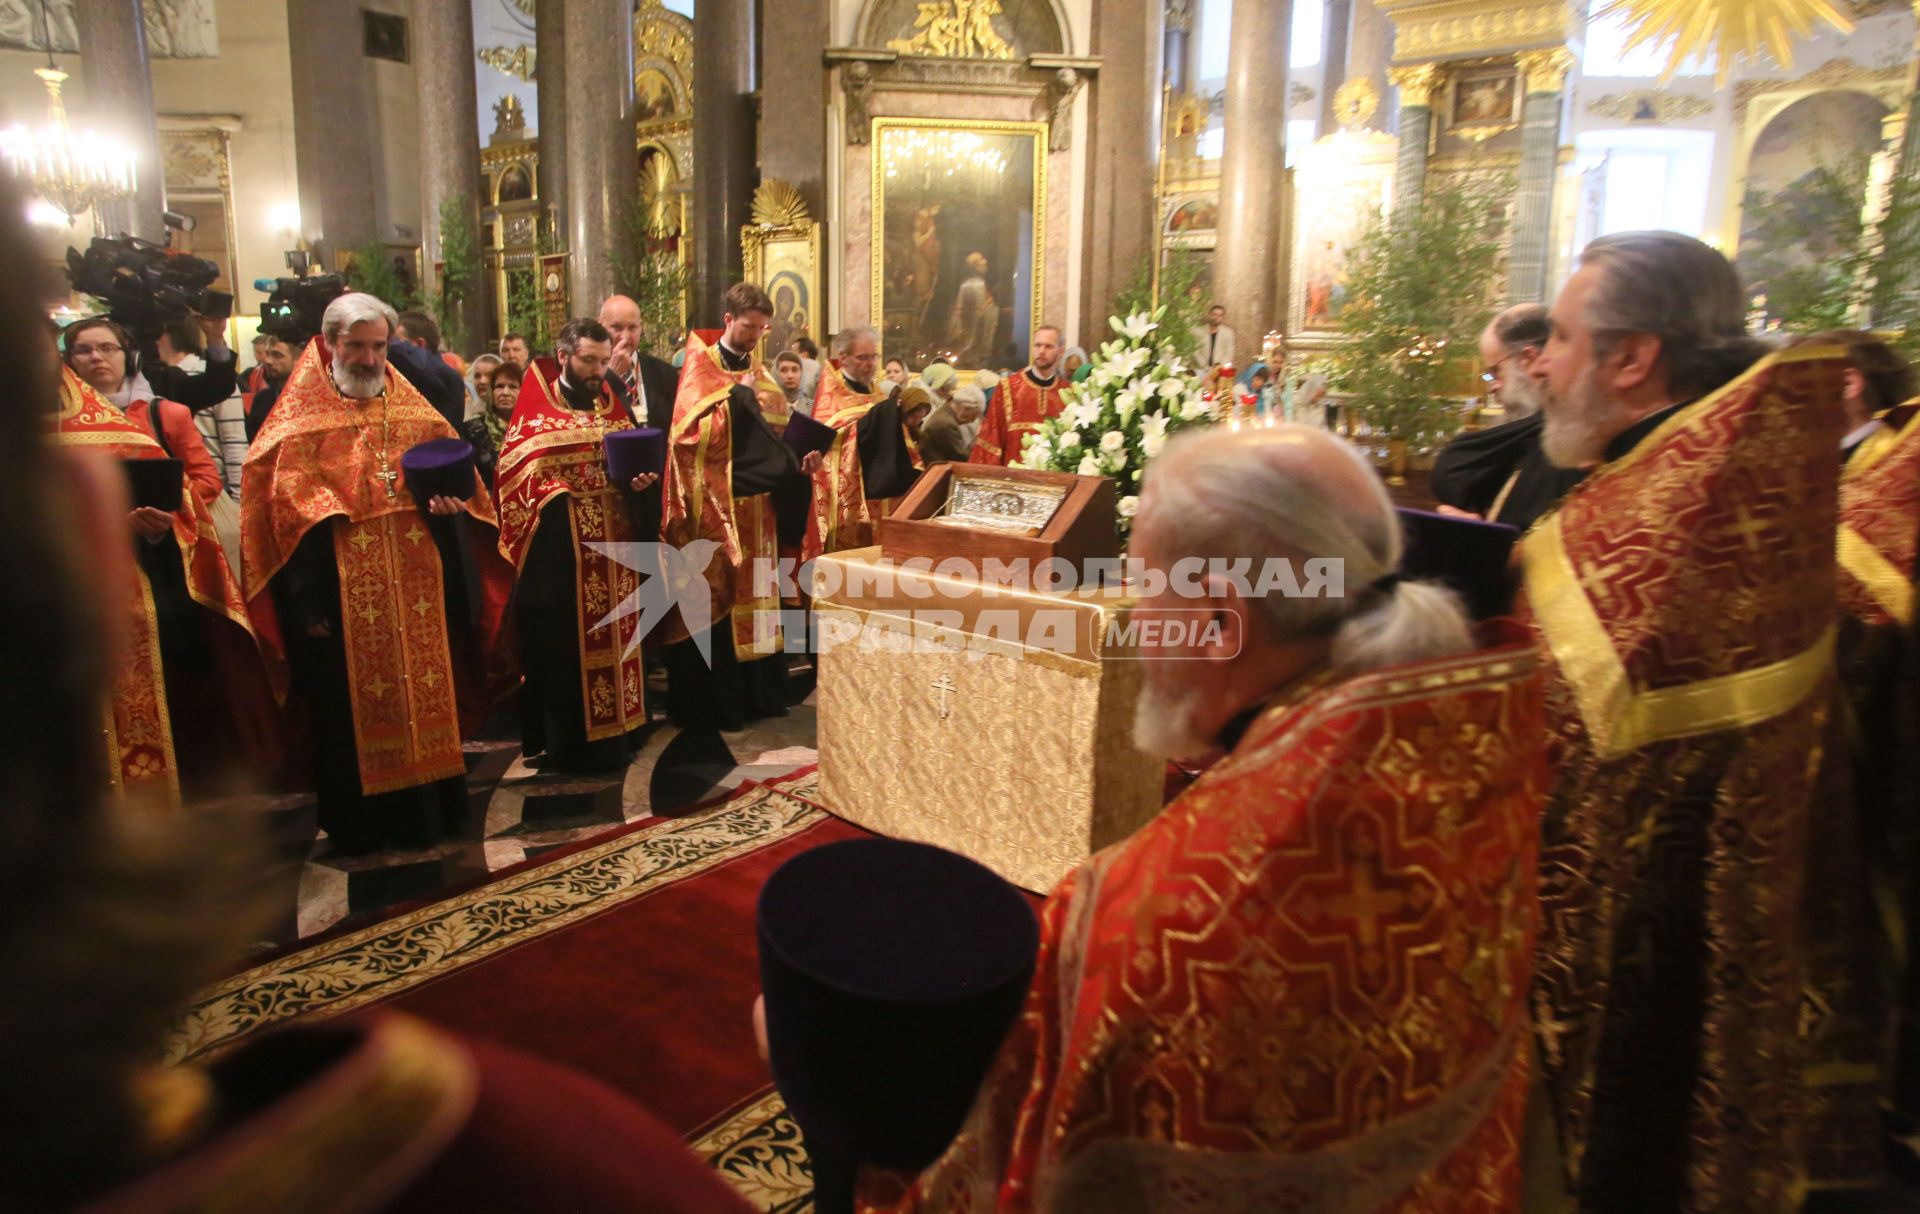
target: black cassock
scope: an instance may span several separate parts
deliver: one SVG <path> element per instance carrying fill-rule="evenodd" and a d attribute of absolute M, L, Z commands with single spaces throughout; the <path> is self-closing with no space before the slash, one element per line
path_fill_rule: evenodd
<path fill-rule="evenodd" d="M 669 680 L 669 714 L 683 728 L 743 729 L 751 720 L 785 714 L 792 704 L 788 657 L 784 652 L 747 662 L 737 661 L 731 636 L 731 619 L 717 619 L 703 637 L 712 663 L 701 656 L 695 638 L 669 646 L 665 654 Z M 733 497 L 740 498 L 772 494 L 779 544 L 797 546 L 804 537 L 812 490 L 811 478 L 801 471 L 792 451 L 768 426 L 751 389 L 737 385 L 729 395 Z"/>
<path fill-rule="evenodd" d="M 1456 437 L 1436 455 L 1429 485 L 1438 502 L 1525 530 L 1583 480 L 1586 472 L 1556 468 L 1548 461 L 1540 444 L 1544 417 L 1538 413 Z M 1489 514 L 1496 502 L 1500 508 Z"/>
<path fill-rule="evenodd" d="M 389 847 L 415 848 L 436 845 L 464 824 L 469 813 L 465 774 L 369 796 L 361 789 L 348 669 L 342 634 L 340 596 L 332 528 L 341 524 L 337 517 L 310 528 L 270 586 L 287 636 L 292 692 L 305 710 L 319 822 L 337 849 L 353 855 Z M 466 519 L 423 515 L 442 561 L 442 583 L 452 663 L 477 671 L 475 618 L 479 599 L 475 566 L 465 550 Z M 315 623 L 327 624 L 328 636 L 314 637 L 308 629 Z"/>

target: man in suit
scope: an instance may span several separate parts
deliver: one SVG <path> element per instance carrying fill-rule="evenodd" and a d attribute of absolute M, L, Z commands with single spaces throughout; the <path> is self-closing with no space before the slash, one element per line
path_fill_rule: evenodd
<path fill-rule="evenodd" d="M 613 337 L 613 351 L 607 380 L 644 425 L 665 430 L 670 429 L 678 373 L 672 365 L 638 348 L 642 325 L 639 305 L 631 297 L 616 294 L 607 298 L 600 306 L 597 318 Z"/>

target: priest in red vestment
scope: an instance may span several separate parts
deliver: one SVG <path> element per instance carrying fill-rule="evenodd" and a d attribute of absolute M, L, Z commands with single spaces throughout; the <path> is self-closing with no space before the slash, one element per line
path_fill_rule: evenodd
<path fill-rule="evenodd" d="M 1534 982 L 1536 1037 L 1572 1209 L 1710 1211 L 1791 1209 L 1810 1185 L 1864 1181 L 1844 1174 L 1876 1137 L 1844 1143 L 1872 1115 L 1878 1058 L 1864 1025 L 1882 1011 L 1854 981 L 1870 934 L 1836 726 L 1834 537 L 1843 363 L 1834 349 L 1807 348 L 1770 355 L 1744 332 L 1747 296 L 1727 259 L 1701 242 L 1671 233 L 1622 233 L 1592 242 L 1552 309 L 1552 336 L 1532 371 L 1545 387 L 1543 450 L 1558 467 L 1598 467 L 1526 540 L 1522 554 L 1533 623 L 1549 661 L 1548 697 L 1557 781 L 1545 815 L 1542 863 L 1543 926 Z"/>
<path fill-rule="evenodd" d="M 857 328 L 838 335 L 839 361 L 822 368 L 812 416 L 838 432 L 814 479 L 812 510 L 801 558 L 811 560 L 822 554 L 874 544 L 874 522 L 889 513 L 916 478 L 922 466 L 914 431 L 932 408 L 923 388 L 916 390 L 917 402 L 902 388 L 876 392 L 871 385 L 878 358 L 879 336 L 870 328 Z"/>
<path fill-rule="evenodd" d="M 756 284 L 737 283 L 725 293 L 725 328 L 710 345 L 695 331 L 688 338 L 669 439 L 663 530 L 666 543 L 683 548 L 703 540 L 715 546 L 703 569 L 710 612 L 706 628 L 695 630 L 681 617 L 667 630 L 670 714 L 683 727 L 741 728 L 753 718 L 785 714 L 791 703 L 780 614 L 779 547 L 800 542 L 806 523 L 811 476 L 820 464 L 816 454 L 799 461 L 766 420 L 790 413 L 781 389 L 754 352 L 770 321 L 773 304 Z"/>
<path fill-rule="evenodd" d="M 1005 377 L 995 386 L 987 405 L 969 462 L 1008 465 L 1018 460 L 1029 437 L 1045 421 L 1059 414 L 1064 406 L 1061 393 L 1068 386 L 1057 373 L 1062 344 L 1062 333 L 1056 326 L 1042 325 L 1033 332 L 1030 364 L 1018 374 Z"/>
<path fill-rule="evenodd" d="M 1534 931 L 1538 815 L 1545 783 L 1538 653 L 1516 629 L 1477 649 L 1452 593 L 1393 576 L 1403 539 L 1380 480 L 1351 447 L 1323 431 L 1290 426 L 1250 434 L 1207 433 L 1173 442 L 1148 472 L 1131 553 L 1162 575 L 1184 558 L 1332 558 L 1345 578 L 1314 597 L 1254 597 L 1216 573 L 1196 600 L 1163 588 L 1137 610 L 1187 620 L 1201 612 L 1221 630 L 1193 646 L 1147 654 L 1135 743 L 1169 757 L 1227 752 L 1151 824 L 1082 864 L 1047 899 L 1031 991 L 955 1142 L 900 1198 L 883 1175 L 863 1173 L 863 1205 L 914 1210 L 1338 1210 L 1493 1214 L 1520 1208 L 1520 1132 L 1530 1069 L 1525 996 Z"/>
<path fill-rule="evenodd" d="M 488 699 L 483 659 L 492 652 L 511 574 L 497 554 L 493 502 L 482 489 L 464 502 L 443 496 L 418 504 L 401 471 L 401 456 L 424 441 L 457 437 L 452 427 L 385 358 L 395 312 L 373 296 L 348 293 L 328 306 L 321 335 L 303 353 L 251 448 L 244 470 L 242 500 L 245 591 L 250 601 L 273 594 L 290 648 L 294 689 L 308 711 L 320 823 L 336 847 L 351 854 L 390 845 L 429 846 L 465 820 L 467 811 L 462 731 L 477 726 Z"/>
<path fill-rule="evenodd" d="M 169 513 L 153 507 L 136 507 L 129 520 L 135 537 L 135 579 L 127 619 L 131 642 L 116 677 L 105 736 L 111 783 L 132 803 L 177 809 L 185 793 L 202 795 L 243 790 L 272 777 L 282 743 L 275 699 L 285 692 L 285 666 L 277 660 L 277 630 L 269 612 L 257 624 L 227 563 L 206 502 L 196 490 L 192 474 L 182 469 L 179 508 Z M 76 452 L 122 460 L 163 460 L 166 454 L 147 428 L 113 405 L 69 369 L 63 368 L 59 412 L 51 419 L 57 443 Z M 265 638 L 269 657 L 264 659 L 257 632 Z"/>
<path fill-rule="evenodd" d="M 519 574 L 512 607 L 525 681 L 522 688 L 523 753 L 544 753 L 556 771 L 603 771 L 621 768 L 630 760 L 632 736 L 646 725 L 645 670 L 636 614 L 603 625 L 614 608 L 639 592 L 640 572 L 595 546 L 655 541 L 641 530 L 638 495 L 656 483 L 651 473 L 620 486 L 609 479 L 605 448 L 606 432 L 634 428 L 638 422 L 605 376 L 613 347 L 610 332 L 595 319 L 571 320 L 556 337 L 556 359 L 538 358 L 525 376 L 496 471 L 501 519 L 500 549 Z"/>

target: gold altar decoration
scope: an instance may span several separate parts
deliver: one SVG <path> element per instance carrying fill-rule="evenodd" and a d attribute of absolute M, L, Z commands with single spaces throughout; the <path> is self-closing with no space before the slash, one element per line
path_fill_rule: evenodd
<path fill-rule="evenodd" d="M 1563 0 L 1376 0 L 1377 7 L 1390 18 L 1395 30 L 1394 61 L 1404 64 L 1436 59 L 1458 59 L 1566 44 L 1578 7 Z"/>
<path fill-rule="evenodd" d="M 510 49 L 505 47 L 491 47 L 479 48 L 476 52 L 477 61 L 524 82 L 530 82 L 535 79 L 536 67 L 536 51 L 533 45 L 523 44 Z"/>
<path fill-rule="evenodd" d="M 818 588 L 840 588 L 813 600 L 821 631 L 818 702 L 821 801 L 837 816 L 880 834 L 936 844 L 976 859 L 1024 889 L 1043 893 L 1094 851 L 1128 836 L 1159 812 L 1164 767 L 1131 746 L 1132 718 L 1140 687 L 1140 662 L 1126 641 L 1127 600 L 1094 592 L 1054 595 L 984 585 L 976 581 L 892 566 L 892 586 L 876 589 L 878 549 L 864 549 L 821 557 Z"/>
<path fill-rule="evenodd" d="M 1661 82 L 1669 81 L 1689 59 L 1711 55 L 1716 58 L 1716 87 L 1725 87 L 1735 58 L 1768 53 L 1781 68 L 1791 69 L 1795 40 L 1813 38 L 1823 25 L 1847 34 L 1854 28 L 1852 19 L 1830 0 L 1612 0 L 1595 13 L 1601 17 L 1622 17 L 1634 28 L 1625 45 L 1629 51 L 1645 46 L 1664 46 L 1667 61 Z"/>
<path fill-rule="evenodd" d="M 886 48 L 901 54 L 949 58 L 976 58 L 1006 60 L 1014 58 L 1013 47 L 995 31 L 991 18 L 1002 13 L 1001 0 L 933 0 L 919 3 L 912 37 L 889 39 Z"/>
<path fill-rule="evenodd" d="M 1575 65 L 1576 59 L 1564 46 L 1550 49 L 1521 52 L 1515 56 L 1516 65 L 1523 81 L 1525 93 L 1559 93 L 1563 88 L 1567 77 Z"/>
<path fill-rule="evenodd" d="M 1438 66 L 1430 64 L 1408 67 L 1395 67 L 1388 70 L 1389 82 L 1400 92 L 1402 105 L 1426 107 L 1431 108 L 1435 96 L 1443 85 L 1444 74 Z"/>
<path fill-rule="evenodd" d="M 756 190 L 752 205 L 753 222 L 741 228 L 744 279 L 761 285 L 774 304 L 774 314 L 758 348 L 763 355 L 785 349 L 796 336 L 805 335 L 817 341 L 822 337 L 821 252 L 821 225 L 813 220 L 803 198 L 791 182 L 769 177 Z"/>
<path fill-rule="evenodd" d="M 1334 115 L 1341 129 L 1351 129 L 1365 126 L 1377 111 L 1381 98 L 1378 90 L 1370 78 L 1354 77 L 1344 82 L 1336 91 L 1333 101 Z"/>

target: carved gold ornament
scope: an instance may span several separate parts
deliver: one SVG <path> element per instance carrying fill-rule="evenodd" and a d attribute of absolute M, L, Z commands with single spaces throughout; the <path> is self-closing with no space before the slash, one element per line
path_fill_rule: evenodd
<path fill-rule="evenodd" d="M 917 6 L 913 37 L 889 39 L 887 49 L 906 55 L 952 58 L 978 58 L 1006 60 L 1014 57 L 1013 49 L 994 29 L 991 18 L 1002 13 L 1001 0 L 922 0 Z"/>
<path fill-rule="evenodd" d="M 1783 68 L 1791 68 L 1795 40 L 1813 38 L 1822 24 L 1848 34 L 1854 28 L 1852 19 L 1830 0 L 1612 0 L 1594 13 L 1596 17 L 1622 17 L 1632 30 L 1625 46 L 1630 51 L 1645 46 L 1665 46 L 1667 61 L 1661 80 L 1670 80 L 1688 59 L 1710 54 L 1716 57 L 1716 85 L 1724 88 L 1736 57 L 1766 52 Z"/>
<path fill-rule="evenodd" d="M 1516 65 L 1523 79 L 1525 93 L 1555 93 L 1560 91 L 1575 62 L 1573 55 L 1563 47 L 1554 49 L 1523 52 L 1516 55 Z"/>
<path fill-rule="evenodd" d="M 531 81 L 535 78 L 536 64 L 535 47 L 524 44 L 511 49 L 504 47 L 491 47 L 481 48 L 475 53 L 478 60 L 499 71 L 524 81 Z"/>
<path fill-rule="evenodd" d="M 1380 101 L 1378 89 L 1368 77 L 1355 77 L 1344 82 L 1335 93 L 1333 103 L 1334 115 L 1341 128 L 1356 128 L 1366 125 L 1377 111 Z"/>
<path fill-rule="evenodd" d="M 1715 107 L 1712 99 L 1692 94 L 1672 93 L 1654 90 L 1638 90 L 1633 92 L 1606 95 L 1589 102 L 1586 108 L 1588 113 L 1611 121 L 1660 125 L 1675 121 L 1686 121 L 1710 112 Z"/>
<path fill-rule="evenodd" d="M 1442 81 L 1442 70 L 1433 64 L 1390 68 L 1388 74 L 1390 83 L 1402 93 L 1402 104 L 1409 106 L 1431 107 L 1435 92 L 1440 88 Z"/>
<path fill-rule="evenodd" d="M 645 160 L 640 188 L 648 236 L 657 239 L 667 239 L 680 233 L 680 212 L 674 188 L 676 181 L 675 170 L 666 154 L 656 153 Z"/>
<path fill-rule="evenodd" d="M 752 203 L 752 217 L 755 224 L 768 227 L 802 227 L 810 222 L 809 209 L 797 188 L 789 182 L 776 178 L 768 178 L 756 189 Z"/>

